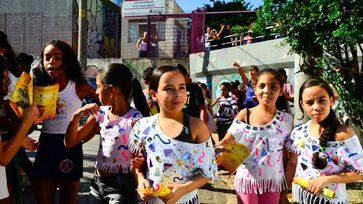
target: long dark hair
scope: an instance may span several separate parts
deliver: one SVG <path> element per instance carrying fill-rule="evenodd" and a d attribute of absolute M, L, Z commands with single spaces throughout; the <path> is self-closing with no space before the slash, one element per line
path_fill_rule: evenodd
<path fill-rule="evenodd" d="M 261 76 L 265 74 L 270 74 L 274 76 L 276 80 L 278 80 L 280 87 L 280 88 L 284 86 L 284 81 L 282 76 L 281 73 L 276 70 L 268 68 L 262 70 L 258 73 L 256 83 L 254 86 L 257 86 L 257 84 Z M 283 95 L 282 95 L 280 96 L 279 96 L 276 102 L 276 108 L 279 110 L 287 110 L 288 108 L 288 103 L 286 99 L 285 99 Z"/>
<path fill-rule="evenodd" d="M 327 166 L 327 161 L 326 157 L 320 157 L 319 154 L 326 146 L 327 148 L 327 142 L 330 141 L 335 141 L 335 135 L 336 131 L 340 124 L 339 120 L 336 117 L 334 112 L 331 108 L 329 114 L 321 123 L 321 125 L 324 129 L 320 136 L 319 137 L 319 144 L 323 148 L 313 154 L 313 157 L 312 162 L 315 167 L 319 169 L 323 169 Z M 321 79 L 309 79 L 303 83 L 299 91 L 299 107 L 302 112 L 303 112 L 303 108 L 301 104 L 303 99 L 302 100 L 302 95 L 305 89 L 311 87 L 315 86 L 319 86 L 324 89 L 325 89 L 328 94 L 330 98 L 333 97 L 333 92 L 329 85 L 324 81 Z"/>
<path fill-rule="evenodd" d="M 201 88 L 206 90 L 206 98 L 212 99 L 211 98 L 211 96 L 207 86 L 205 83 L 200 83 L 199 85 Z"/>
<path fill-rule="evenodd" d="M 45 48 L 49 45 L 52 45 L 58 48 L 62 51 L 62 66 L 64 67 L 65 73 L 67 78 L 76 82 L 77 83 L 86 83 L 86 81 L 83 75 L 81 68 L 74 51 L 71 46 L 67 43 L 63 41 L 59 40 L 52 40 L 45 44 L 43 47 L 40 58 L 41 60 L 40 66 L 36 68 L 34 68 L 33 72 L 37 80 L 38 85 L 41 84 L 49 84 L 51 83 L 51 79 L 49 75 L 45 70 L 43 62 L 44 58 L 44 52 Z M 47 74 L 48 76 L 44 76 L 44 74 Z"/>
<path fill-rule="evenodd" d="M 3 85 L 4 87 L 3 80 L 5 79 L 4 72 L 7 68 L 6 65 L 6 57 L 5 57 L 2 55 L 0 55 L 0 109 L 2 106 L 2 99 L 4 95 L 5 95 L 7 94 L 3 93 Z"/>
<path fill-rule="evenodd" d="M 102 84 L 107 85 L 111 85 L 119 88 L 124 96 L 128 99 L 132 97 L 137 110 L 138 110 L 145 116 L 149 116 L 149 109 L 139 81 L 135 78 L 133 76 L 129 68 L 125 65 L 118 63 L 112 63 L 100 69 L 98 75 Z"/>
<path fill-rule="evenodd" d="M 18 77 L 16 71 L 16 63 L 15 59 L 16 57 L 15 52 L 14 52 L 12 47 L 9 43 L 7 37 L 7 36 L 4 32 L 0 31 L 0 48 L 5 48 L 6 51 L 4 55 L 5 56 L 7 60 L 6 61 L 6 65 L 8 69 L 14 76 Z"/>
<path fill-rule="evenodd" d="M 171 66 L 161 66 L 157 68 L 156 68 L 153 72 L 150 78 L 149 85 L 149 89 L 154 91 L 156 92 L 158 88 L 160 79 L 163 74 L 167 72 L 173 71 L 177 71 L 181 73 L 184 76 L 182 72 L 178 68 Z"/>

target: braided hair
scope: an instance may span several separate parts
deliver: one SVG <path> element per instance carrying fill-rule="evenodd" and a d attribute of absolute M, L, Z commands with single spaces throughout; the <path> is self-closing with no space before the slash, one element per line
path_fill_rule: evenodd
<path fill-rule="evenodd" d="M 334 112 L 331 108 L 329 114 L 321 123 L 321 125 L 324 130 L 323 131 L 319 137 L 319 144 L 321 148 L 313 154 L 312 163 L 317 169 L 323 169 L 326 167 L 327 163 L 327 158 L 325 157 L 320 157 L 320 152 L 323 152 L 324 150 L 327 146 L 327 142 L 330 141 L 335 141 L 335 135 L 336 131 L 340 124 L 339 120 L 336 117 Z M 305 81 L 301 87 L 299 91 L 299 101 L 301 102 L 302 101 L 302 97 L 303 91 L 307 88 L 315 86 L 319 86 L 324 89 L 325 89 L 329 96 L 329 97 L 333 97 L 333 92 L 329 85 L 324 81 L 321 79 L 310 79 L 306 81 Z M 299 108 L 303 113 L 303 109 L 301 103 L 300 104 L 299 102 Z"/>

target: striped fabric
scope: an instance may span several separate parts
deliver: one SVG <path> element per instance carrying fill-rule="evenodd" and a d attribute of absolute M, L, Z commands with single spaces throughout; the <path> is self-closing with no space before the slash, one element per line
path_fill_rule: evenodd
<path fill-rule="evenodd" d="M 218 113 L 214 114 L 214 118 L 216 118 L 218 124 L 230 124 L 232 123 L 234 118 L 233 115 L 238 114 L 238 107 L 237 102 L 234 98 L 230 96 L 231 97 L 221 99 L 218 101 L 217 108 L 217 112 Z M 224 110 L 221 109 L 221 107 L 224 107 Z"/>

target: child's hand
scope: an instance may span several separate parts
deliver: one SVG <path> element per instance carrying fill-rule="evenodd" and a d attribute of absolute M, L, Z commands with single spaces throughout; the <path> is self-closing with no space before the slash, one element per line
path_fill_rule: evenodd
<path fill-rule="evenodd" d="M 329 183 L 326 176 L 322 176 L 318 178 L 314 178 L 310 180 L 309 181 L 307 188 L 308 192 L 310 192 L 314 194 L 318 194 L 322 188 L 323 188 Z"/>
<path fill-rule="evenodd" d="M 186 194 L 185 189 L 182 184 L 174 184 L 166 186 L 171 189 L 171 193 L 168 195 L 164 197 L 160 197 L 160 199 L 164 201 L 167 204 L 172 204 L 177 202 L 180 198 Z"/>
<path fill-rule="evenodd" d="M 150 187 L 149 182 L 145 179 L 140 179 L 138 184 L 137 189 L 144 189 L 148 190 Z M 142 193 L 141 191 L 137 191 L 140 197 L 143 201 L 148 201 L 152 199 L 153 197 L 153 196 L 147 193 Z"/>
<path fill-rule="evenodd" d="M 22 120 L 27 123 L 31 123 L 31 124 L 35 122 L 35 120 L 39 118 L 39 110 L 36 104 L 34 102 L 33 104 L 25 109 L 22 115 Z"/>
<path fill-rule="evenodd" d="M 87 104 L 79 109 L 73 114 L 76 115 L 79 117 L 91 115 L 93 115 L 97 114 L 98 110 L 99 110 L 99 106 L 95 103 L 91 104 Z"/>
<path fill-rule="evenodd" d="M 144 166 L 145 162 L 145 158 L 143 153 L 139 153 L 137 157 L 133 158 L 131 161 L 131 168 L 134 169 L 140 169 Z"/>
<path fill-rule="evenodd" d="M 221 155 L 220 154 L 224 152 L 228 153 L 232 152 L 230 150 L 226 149 L 222 146 L 216 146 L 215 149 L 215 153 L 217 157 Z"/>
<path fill-rule="evenodd" d="M 38 149 L 39 145 L 39 142 L 35 142 L 37 141 L 29 137 L 25 137 L 22 144 L 22 147 L 26 149 L 27 150 L 32 151 L 32 152 Z"/>

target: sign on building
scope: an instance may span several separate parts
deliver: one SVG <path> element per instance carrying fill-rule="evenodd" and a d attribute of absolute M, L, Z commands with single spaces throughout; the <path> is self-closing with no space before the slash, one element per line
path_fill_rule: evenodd
<path fill-rule="evenodd" d="M 141 17 L 146 15 L 159 14 L 159 13 L 164 14 L 165 12 L 165 0 L 124 0 L 122 6 L 122 16 L 125 17 Z"/>

